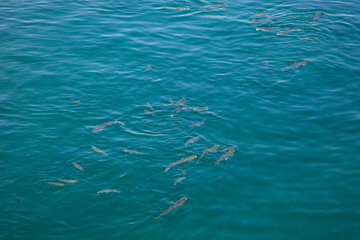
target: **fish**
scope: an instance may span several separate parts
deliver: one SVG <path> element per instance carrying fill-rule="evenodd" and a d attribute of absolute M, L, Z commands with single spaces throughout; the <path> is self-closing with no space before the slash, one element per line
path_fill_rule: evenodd
<path fill-rule="evenodd" d="M 321 16 L 323 14 L 321 12 L 317 12 L 314 16 L 313 21 L 313 25 L 315 21 L 315 20 Z"/>
<path fill-rule="evenodd" d="M 301 30 L 295 29 L 289 29 L 291 30 L 281 31 L 276 34 L 278 35 L 282 35 L 286 34 L 290 32 L 298 31 L 302 31 Z"/>
<path fill-rule="evenodd" d="M 165 172 L 166 172 L 171 168 L 182 163 L 193 160 L 194 159 L 198 157 L 195 155 L 193 155 L 186 158 L 183 158 L 177 161 L 172 163 L 167 167 L 166 166 Z"/>
<path fill-rule="evenodd" d="M 94 151 L 102 154 L 108 156 L 108 154 L 94 146 L 91 146 Z"/>
<path fill-rule="evenodd" d="M 176 179 L 174 183 L 174 185 L 175 187 L 177 183 L 185 179 L 187 177 L 181 177 L 177 179 Z"/>
<path fill-rule="evenodd" d="M 71 100 L 76 103 L 79 104 L 81 104 L 81 101 L 80 100 L 76 100 L 71 98 L 68 99 Z"/>
<path fill-rule="evenodd" d="M 152 67 L 150 64 L 143 72 L 145 72 L 149 71 Z"/>
<path fill-rule="evenodd" d="M 124 126 L 125 126 L 125 123 L 124 122 L 116 121 L 108 121 L 110 122 L 106 122 L 102 124 L 95 126 L 95 128 L 91 131 L 96 132 L 98 132 L 103 131 L 106 126 L 114 124 L 120 124 Z"/>
<path fill-rule="evenodd" d="M 252 16 L 260 16 L 265 14 L 266 12 L 267 11 L 263 11 L 260 13 L 255 14 Z"/>
<path fill-rule="evenodd" d="M 147 114 L 151 114 L 153 116 L 159 116 L 153 113 L 148 111 L 149 110 L 145 110 L 143 111 Z"/>
<path fill-rule="evenodd" d="M 173 101 L 170 97 L 169 100 L 170 104 L 173 104 Z"/>
<path fill-rule="evenodd" d="M 70 180 L 58 179 L 61 181 L 69 184 L 70 183 L 75 183 L 79 181 L 77 180 Z"/>
<path fill-rule="evenodd" d="M 262 28 L 256 28 L 256 31 L 266 31 L 278 29 L 281 27 L 264 27 Z"/>
<path fill-rule="evenodd" d="M 133 150 L 124 149 L 123 151 L 128 153 L 139 154 L 143 154 L 143 153 Z"/>
<path fill-rule="evenodd" d="M 215 145 L 209 148 L 204 151 L 203 152 L 200 157 L 197 161 L 197 164 L 202 158 L 203 157 L 208 154 L 218 149 L 219 147 L 219 145 Z"/>
<path fill-rule="evenodd" d="M 76 162 L 72 162 L 73 165 L 80 170 L 84 171 L 84 168 L 83 168 L 78 164 Z"/>
<path fill-rule="evenodd" d="M 182 169 L 177 169 L 182 172 L 182 174 L 186 175 L 186 172 Z"/>
<path fill-rule="evenodd" d="M 248 22 L 251 23 L 257 23 L 262 21 L 266 21 L 268 19 L 264 18 L 261 18 L 257 19 L 253 19 L 250 21 Z"/>
<path fill-rule="evenodd" d="M 308 63 L 308 60 L 304 60 L 300 62 L 297 62 L 289 66 L 287 66 L 281 69 L 282 71 L 292 68 L 298 68 L 300 66 L 304 65 Z"/>
<path fill-rule="evenodd" d="M 189 128 L 193 127 L 200 126 L 203 124 L 205 124 L 203 123 L 207 120 L 205 118 L 203 121 L 196 123 L 190 125 Z"/>
<path fill-rule="evenodd" d="M 58 186 L 64 186 L 64 184 L 63 183 L 55 182 L 43 182 L 46 184 Z"/>
<path fill-rule="evenodd" d="M 98 194 L 103 193 L 120 193 L 122 192 L 115 189 L 105 189 L 97 192 Z"/>
<path fill-rule="evenodd" d="M 234 154 L 235 150 L 236 149 L 233 149 L 223 154 L 215 161 L 215 165 L 216 165 L 221 162 L 221 161 L 226 160 L 231 156 Z"/>
<path fill-rule="evenodd" d="M 214 7 L 222 7 L 228 5 L 226 3 L 223 3 L 219 4 L 207 5 L 203 6 L 203 8 Z"/>
<path fill-rule="evenodd" d="M 314 41 L 312 39 L 308 38 L 304 37 L 306 38 L 299 37 L 298 39 L 308 41 Z"/>
<path fill-rule="evenodd" d="M 225 148 L 222 150 L 221 151 L 221 152 L 225 152 L 230 150 L 231 149 L 235 148 L 235 146 L 232 146 Z"/>
<path fill-rule="evenodd" d="M 178 207 L 184 204 L 184 202 L 188 200 L 186 197 L 184 197 L 182 198 L 176 202 L 170 207 L 165 211 L 159 215 L 153 218 L 156 219 L 168 213 Z"/>
<path fill-rule="evenodd" d="M 189 7 L 162 7 L 159 9 L 164 9 L 179 10 L 189 10 Z"/>
<path fill-rule="evenodd" d="M 151 109 L 154 110 L 154 109 L 151 105 L 150 103 L 145 104 Z"/>
<path fill-rule="evenodd" d="M 189 110 L 200 111 L 208 110 L 208 108 L 206 107 L 182 107 L 184 108 L 179 108 L 177 112 L 178 113 L 181 111 L 185 110 Z"/>
<path fill-rule="evenodd" d="M 189 144 L 194 142 L 195 141 L 199 139 L 199 136 L 189 139 L 185 144 L 185 147 Z"/>
<path fill-rule="evenodd" d="M 171 117 L 173 117 L 173 115 L 176 109 L 182 105 L 183 104 L 184 104 L 187 99 L 185 98 L 187 97 L 183 97 L 176 105 L 172 112 Z"/>

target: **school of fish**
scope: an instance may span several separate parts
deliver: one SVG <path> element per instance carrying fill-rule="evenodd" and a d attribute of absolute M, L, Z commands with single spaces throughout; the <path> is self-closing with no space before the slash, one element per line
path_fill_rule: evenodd
<path fill-rule="evenodd" d="M 215 166 L 228 159 L 234 155 L 236 146 L 226 147 L 220 151 L 218 150 L 220 146 L 216 144 L 211 147 L 205 148 L 200 155 L 196 163 L 198 163 L 206 156 L 210 159 L 207 155 L 213 155 L 217 152 L 222 154 L 213 162 Z M 271 22 L 272 16 L 266 17 L 267 11 L 265 11 L 253 14 L 249 23 L 257 23 L 261 25 L 255 28 L 256 31 L 262 31 L 266 32 L 282 28 L 278 26 L 266 26 L 267 23 Z M 191 110 L 196 112 L 203 111 L 207 111 L 208 107 L 190 107 L 192 106 L 181 107 L 187 102 L 187 98 L 183 96 L 175 105 L 170 113 L 170 117 L 173 118 L 175 113 L 177 114 L 182 111 L 187 111 Z M 189 199 L 186 197 L 182 197 L 160 214 L 155 216 L 154 219 L 159 218 L 171 212 L 185 203 Z M 197 158 L 197 155 L 194 154 L 171 163 L 166 166 L 164 172 L 167 173 L 172 168 L 179 165 L 189 162 Z M 125 127 L 125 122 L 117 121 L 109 121 L 95 126 L 92 130 L 93 133 L 99 133 L 106 129 L 105 128 L 115 124 L 119 124 Z M 79 181 L 76 179 L 58 179 L 60 182 L 50 181 L 45 181 L 44 184 L 51 185 L 59 187 L 63 187 L 67 184 L 74 184 Z M 310 61 L 306 60 L 303 60 L 281 68 L 282 71 L 306 65 Z M 188 177 L 185 177 L 186 173 L 184 169 L 178 169 L 182 175 L 175 180 L 173 184 L 174 188 L 179 183 L 185 180 Z M 158 118 L 160 116 L 154 113 L 154 111 L 158 112 L 148 101 L 145 106 L 152 111 L 144 109 L 144 112 Z M 303 31 L 300 29 L 284 29 L 275 34 L 279 36 L 294 32 L 298 32 Z M 199 146 L 200 135 L 187 140 L 184 144 L 186 148 L 190 144 L 194 145 L 195 141 Z M 199 9 L 205 9 L 204 11 L 209 8 L 226 7 L 227 3 L 218 3 L 220 4 L 205 5 Z M 191 123 L 187 128 L 200 127 L 208 120 L 205 117 L 202 121 Z M 121 193 L 121 191 L 114 189 L 105 189 L 97 191 L 97 194 L 112 193 Z M 189 10 L 189 7 L 162 7 L 159 9 L 180 10 Z M 108 154 L 94 145 L 91 145 L 92 150 L 105 156 L 108 156 Z M 316 12 L 312 19 L 312 25 L 322 16 L 322 12 Z M 84 172 L 86 170 L 76 162 L 72 162 L 72 165 L 79 170 Z M 123 152 L 134 154 L 144 154 L 135 150 L 123 149 Z M 68 98 L 73 102 L 80 105 L 82 101 L 72 98 Z M 144 74 L 152 69 L 152 65 L 148 65 L 143 72 Z M 301 40 L 312 40 L 306 37 L 297 37 Z M 174 104 L 173 98 L 169 98 L 170 105 Z M 160 108 L 156 104 L 156 109 Z M 135 132 L 130 130 L 127 132 Z"/>

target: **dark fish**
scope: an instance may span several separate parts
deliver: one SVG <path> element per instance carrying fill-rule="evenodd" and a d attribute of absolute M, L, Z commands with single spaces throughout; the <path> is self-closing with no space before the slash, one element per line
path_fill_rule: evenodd
<path fill-rule="evenodd" d="M 219 147 L 219 145 L 216 145 L 212 146 L 213 147 L 207 149 L 204 151 L 203 152 L 197 162 L 199 162 L 202 158 L 203 157 L 208 154 L 218 149 Z"/>
<path fill-rule="evenodd" d="M 221 162 L 221 161 L 226 160 L 231 156 L 234 154 L 235 150 L 236 149 L 234 149 L 230 150 L 230 151 L 223 154 L 215 161 L 215 165 L 216 165 Z"/>
<path fill-rule="evenodd" d="M 80 170 L 84 171 L 84 170 L 80 165 L 75 162 L 72 162 L 73 165 Z"/>
<path fill-rule="evenodd" d="M 43 182 L 46 184 L 58 186 L 64 186 L 64 184 L 63 183 L 55 182 Z"/>
<path fill-rule="evenodd" d="M 124 122 L 116 121 L 108 121 L 110 122 L 106 122 L 102 124 L 95 126 L 95 128 L 91 131 L 96 132 L 98 132 L 103 131 L 106 126 L 114 124 L 120 124 L 124 126 L 125 126 L 125 123 Z"/>
<path fill-rule="evenodd" d="M 308 63 L 308 60 L 303 60 L 305 61 L 297 62 L 289 66 L 287 66 L 283 68 L 282 67 L 282 71 L 292 68 L 298 68 L 300 66 L 304 65 Z"/>
<path fill-rule="evenodd" d="M 185 144 L 185 147 L 189 144 L 194 142 L 195 141 L 199 139 L 199 136 L 189 139 Z"/>
<path fill-rule="evenodd" d="M 187 199 L 188 198 L 184 197 L 182 198 L 176 202 L 170 207 L 165 211 L 159 215 L 153 218 L 156 219 L 168 213 L 178 207 L 184 204 L 185 201 L 187 201 Z"/>
<path fill-rule="evenodd" d="M 167 172 L 170 168 L 185 162 L 190 161 L 196 158 L 197 156 L 195 155 L 193 155 L 186 158 L 183 158 L 177 161 L 172 163 L 167 167 L 166 166 L 165 172 Z"/>
<path fill-rule="evenodd" d="M 181 99 L 176 105 L 172 112 L 171 117 L 173 117 L 173 115 L 176 109 L 183 104 L 185 104 L 183 103 L 187 100 L 186 97 L 185 97 Z"/>
<path fill-rule="evenodd" d="M 71 98 L 69 99 L 78 104 L 81 104 L 80 100 L 77 101 L 77 100 Z"/>
<path fill-rule="evenodd" d="M 108 154 L 94 146 L 91 146 L 94 151 L 102 154 L 108 156 Z"/>
<path fill-rule="evenodd" d="M 321 12 L 317 12 L 314 16 L 313 21 L 313 25 L 315 21 L 315 20 L 321 16 L 323 14 Z"/>
<path fill-rule="evenodd" d="M 207 120 L 205 118 L 203 121 L 196 123 L 190 125 L 189 128 L 193 127 L 200 126 L 203 124 L 205 124 L 203 123 Z"/>

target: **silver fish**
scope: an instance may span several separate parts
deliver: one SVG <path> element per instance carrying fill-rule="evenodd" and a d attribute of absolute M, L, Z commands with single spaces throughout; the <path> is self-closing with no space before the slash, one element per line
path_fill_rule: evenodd
<path fill-rule="evenodd" d="M 77 180 L 70 180 L 58 179 L 61 181 L 69 184 L 70 183 L 75 183 L 79 181 Z"/>
<path fill-rule="evenodd" d="M 143 111 L 147 114 L 151 114 L 153 116 L 159 116 L 153 113 L 148 111 L 149 110 L 145 110 Z"/>
<path fill-rule="evenodd" d="M 64 184 L 63 183 L 55 182 L 43 182 L 46 184 L 58 186 L 64 186 Z"/>
<path fill-rule="evenodd" d="M 184 104 L 187 99 L 185 98 L 187 97 L 183 97 L 176 105 L 172 112 L 171 117 L 173 117 L 173 115 L 176 109 L 183 104 Z"/>
<path fill-rule="evenodd" d="M 71 98 L 69 99 L 78 104 L 81 104 L 80 100 L 76 100 Z"/>
<path fill-rule="evenodd" d="M 297 62 L 289 66 L 287 66 L 283 68 L 282 67 L 282 71 L 292 68 L 298 68 L 300 66 L 304 65 L 308 63 L 308 60 L 303 60 L 305 61 Z"/>
<path fill-rule="evenodd" d="M 314 16 L 313 21 L 313 25 L 315 21 L 315 20 L 321 16 L 323 14 L 321 12 L 317 12 Z"/>
<path fill-rule="evenodd" d="M 190 161 L 196 158 L 197 156 L 195 155 L 193 155 L 186 158 L 183 158 L 173 163 L 171 163 L 167 168 L 166 166 L 165 172 L 167 172 L 170 168 L 185 162 Z"/>
<path fill-rule="evenodd" d="M 301 30 L 295 29 L 289 29 L 291 30 L 281 31 L 276 34 L 278 35 L 282 35 L 286 34 L 290 32 L 298 31 L 302 31 Z"/>
<path fill-rule="evenodd" d="M 163 9 L 178 10 L 189 10 L 189 7 L 162 7 L 159 9 Z"/>
<path fill-rule="evenodd" d="M 156 219 L 168 213 L 178 207 L 184 204 L 185 201 L 187 201 L 187 199 L 188 198 L 184 197 L 182 198 L 176 202 L 170 207 L 165 211 L 159 215 L 153 218 Z"/>
<path fill-rule="evenodd" d="M 110 122 L 106 122 L 96 126 L 95 127 L 92 131 L 95 132 L 99 132 L 103 130 L 104 130 L 105 127 L 109 125 L 116 124 L 120 124 L 124 126 L 125 126 L 125 123 L 124 122 L 116 121 L 108 121 Z"/>
<path fill-rule="evenodd" d="M 258 19 L 253 19 L 250 21 L 248 22 L 251 23 L 256 23 L 268 20 L 265 18 L 260 18 Z"/>
<path fill-rule="evenodd" d="M 94 146 L 91 146 L 94 151 L 102 154 L 108 156 L 108 154 Z"/>
<path fill-rule="evenodd" d="M 256 28 L 256 31 L 268 31 L 272 30 L 279 29 L 279 27 L 264 27 L 262 28 Z"/>
<path fill-rule="evenodd" d="M 151 105 L 150 103 L 145 104 L 151 109 L 154 110 L 154 109 Z"/>
<path fill-rule="evenodd" d="M 205 118 L 203 121 L 196 123 L 190 125 L 189 128 L 194 127 L 201 126 L 203 124 L 205 124 L 203 123 L 207 120 Z"/>
<path fill-rule="evenodd" d="M 208 108 L 206 107 L 182 107 L 184 108 L 179 108 L 177 112 L 178 113 L 181 111 L 185 110 L 189 110 L 200 111 L 208 110 Z"/>
<path fill-rule="evenodd" d="M 267 11 L 263 11 L 260 13 L 255 14 L 252 16 L 260 16 L 265 14 L 266 12 Z"/>
<path fill-rule="evenodd" d="M 122 192 L 115 189 L 105 189 L 97 192 L 98 194 L 103 193 L 120 193 Z"/>
<path fill-rule="evenodd" d="M 235 148 L 235 146 L 232 146 L 225 148 L 222 150 L 221 151 L 221 152 L 225 152 L 230 150 L 231 149 Z"/>
<path fill-rule="evenodd" d="M 215 161 L 215 165 L 216 165 L 221 162 L 221 161 L 226 160 L 231 156 L 234 154 L 235 150 L 236 149 L 234 149 L 230 150 L 230 151 L 223 154 Z"/>
<path fill-rule="evenodd" d="M 203 6 L 203 8 L 216 7 L 222 7 L 228 5 L 225 3 L 221 3 L 223 4 L 219 4 L 207 5 Z"/>
<path fill-rule="evenodd" d="M 197 161 L 197 164 L 202 158 L 203 157 L 208 154 L 218 149 L 219 147 L 219 145 L 216 145 L 212 146 L 213 147 L 207 149 L 204 151 L 203 152 L 200 157 Z"/>
<path fill-rule="evenodd" d="M 188 140 L 185 144 L 185 147 L 189 144 L 194 142 L 199 139 L 199 136 L 192 138 Z"/>
<path fill-rule="evenodd" d="M 186 172 L 182 169 L 177 169 L 183 173 L 181 174 L 184 174 L 185 176 Z"/>
<path fill-rule="evenodd" d="M 174 183 L 174 186 L 177 186 L 175 185 L 186 178 L 187 177 L 181 177 L 177 179 L 176 179 Z"/>
<path fill-rule="evenodd" d="M 123 151 L 128 153 L 137 154 L 143 154 L 143 153 L 133 150 L 124 149 Z"/>
<path fill-rule="evenodd" d="M 72 162 L 73 165 L 80 170 L 84 171 L 84 168 L 83 168 L 78 164 L 76 162 Z"/>
<path fill-rule="evenodd" d="M 150 65 L 142 72 L 146 72 L 150 70 L 152 66 Z"/>
<path fill-rule="evenodd" d="M 304 38 L 300 37 L 297 39 L 308 41 L 315 41 L 311 39 L 309 38 L 304 37 L 306 38 Z"/>

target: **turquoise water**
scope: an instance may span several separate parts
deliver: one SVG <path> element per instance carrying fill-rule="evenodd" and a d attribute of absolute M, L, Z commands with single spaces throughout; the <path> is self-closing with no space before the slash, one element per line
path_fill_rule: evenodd
<path fill-rule="evenodd" d="M 360 1 L 226 1 L 226 6 L 203 7 L 224 2 L 196 1 L 77 1 L 25 1 L 3 0 L 0 5 L 0 239 L 304 239 L 360 239 L 360 26 Z M 218 150 L 236 145 L 236 154 L 215 166 L 214 162 L 223 153 L 218 151 L 208 154 L 197 164 L 195 159 L 163 172 L 170 163 L 194 154 L 199 157 L 203 151 L 216 144 L 220 145 Z M 206 111 L 183 110 L 169 117 L 176 104 L 170 104 L 169 97 L 176 103 L 185 96 L 188 100 L 180 107 L 208 107 Z M 153 219 L 183 197 L 189 198 L 183 205 L 158 219 Z M 94 126 L 111 121 L 120 121 L 126 124 L 110 124 L 101 132 L 93 133 Z M 59 179 L 72 179 L 78 182 L 61 186 L 48 185 L 43 182 L 60 182 Z M 304 60 L 310 61 L 305 65 L 281 71 L 285 67 Z M 104 189 L 116 189 L 122 193 L 96 193 Z M 270 31 L 255 31 L 263 27 L 281 27 Z M 205 124 L 191 128 L 187 127 L 204 119 Z M 173 182 L 181 176 L 187 177 L 174 187 Z M 92 145 L 106 152 L 108 156 L 94 151 Z M 71 162 L 79 163 L 86 171 L 75 168 Z M 291 29 L 297 30 L 283 35 L 275 33 Z M 185 146 L 186 141 L 197 136 L 198 140 Z M 143 154 L 126 153 L 123 149 L 135 150 Z M 323 14 L 313 22 L 316 11 Z M 255 23 L 248 22 L 262 18 L 268 19 Z M 155 110 L 151 110 L 145 103 L 150 103 Z M 184 176 L 177 168 L 187 171 Z M 157 115 L 146 114 L 145 109 Z M 184 11 L 175 7 L 188 7 Z M 265 11 L 262 16 L 252 16 Z M 78 105 L 71 98 L 82 102 Z"/>

